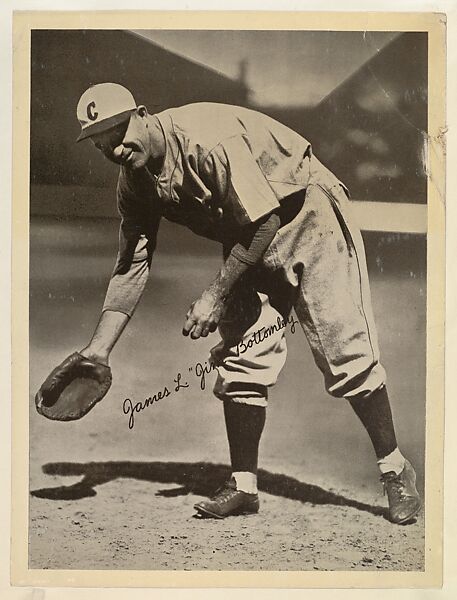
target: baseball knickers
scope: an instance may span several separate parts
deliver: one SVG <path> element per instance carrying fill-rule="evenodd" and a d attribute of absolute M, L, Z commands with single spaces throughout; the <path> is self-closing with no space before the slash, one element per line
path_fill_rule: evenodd
<path fill-rule="evenodd" d="M 364 247 L 360 231 L 352 219 L 350 205 L 344 187 L 318 160 L 311 157 L 311 178 L 301 208 L 295 217 L 281 227 L 252 278 L 252 286 L 244 282 L 235 289 L 220 327 L 222 340 L 212 351 L 212 358 L 219 368 L 214 393 L 220 399 L 262 406 L 267 406 L 267 388 L 274 385 L 285 363 L 287 351 L 285 332 L 293 322 L 288 313 L 293 307 L 309 343 L 316 363 L 323 374 L 326 390 L 335 397 L 367 396 L 385 383 L 385 371 L 380 363 L 376 329 L 373 318 Z"/>

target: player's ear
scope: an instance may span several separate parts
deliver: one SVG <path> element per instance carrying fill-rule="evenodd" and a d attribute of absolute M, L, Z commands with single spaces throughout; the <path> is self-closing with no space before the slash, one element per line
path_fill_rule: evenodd
<path fill-rule="evenodd" d="M 144 118 L 148 116 L 148 112 L 146 107 L 143 105 L 139 105 L 136 110 L 137 115 L 142 118 Z"/>

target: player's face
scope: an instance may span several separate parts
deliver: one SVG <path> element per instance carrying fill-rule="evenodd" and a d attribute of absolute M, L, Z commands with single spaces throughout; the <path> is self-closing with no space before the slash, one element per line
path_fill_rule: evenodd
<path fill-rule="evenodd" d="M 150 147 L 147 126 L 147 111 L 146 114 L 134 113 L 129 120 L 105 132 L 91 136 L 91 138 L 96 148 L 102 152 L 106 158 L 115 163 L 120 164 L 132 169 L 141 168 L 147 163 L 150 157 Z"/>

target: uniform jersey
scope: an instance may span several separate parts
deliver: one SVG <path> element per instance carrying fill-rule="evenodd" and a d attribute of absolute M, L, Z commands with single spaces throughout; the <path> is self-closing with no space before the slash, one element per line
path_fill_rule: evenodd
<path fill-rule="evenodd" d="M 165 111 L 157 115 L 166 140 L 166 151 L 162 170 L 157 179 L 157 191 L 168 217 L 170 208 L 186 209 L 186 202 L 195 203 L 205 208 L 210 216 L 214 214 L 223 215 L 224 222 L 242 225 L 254 222 L 278 207 L 281 199 L 300 189 L 306 188 L 309 174 L 308 163 L 304 160 L 310 149 L 309 142 L 285 126 L 264 115 L 245 108 L 211 103 L 200 103 Z"/>
<path fill-rule="evenodd" d="M 309 163 L 306 159 L 311 151 L 310 143 L 295 132 L 265 115 L 240 107 L 210 103 L 198 103 L 164 111 L 155 115 L 163 131 L 166 148 L 162 169 L 157 176 L 144 169 L 133 171 L 121 166 L 118 184 L 118 208 L 122 217 L 121 234 L 121 253 L 128 247 L 127 240 L 133 245 L 142 232 L 152 239 L 156 233 L 160 216 L 184 225 L 199 235 L 223 242 L 227 235 L 243 226 L 254 222 L 279 207 L 281 200 L 297 191 L 305 189 L 309 178 Z"/>

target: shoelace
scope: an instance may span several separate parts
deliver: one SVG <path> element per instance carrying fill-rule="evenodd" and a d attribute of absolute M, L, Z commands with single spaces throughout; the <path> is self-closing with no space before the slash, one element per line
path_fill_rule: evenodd
<path fill-rule="evenodd" d="M 383 491 L 385 497 L 387 490 L 387 485 L 390 484 L 391 486 L 391 494 L 400 499 L 408 498 L 408 494 L 405 493 L 405 486 L 398 476 L 398 477 L 387 480 L 381 478 L 383 485 Z"/>
<path fill-rule="evenodd" d="M 218 500 L 220 501 L 222 499 L 227 501 L 231 499 L 237 492 L 237 490 L 230 487 L 225 487 L 220 490 L 220 491 L 216 492 L 215 496 L 211 499 L 214 500 Z"/>

